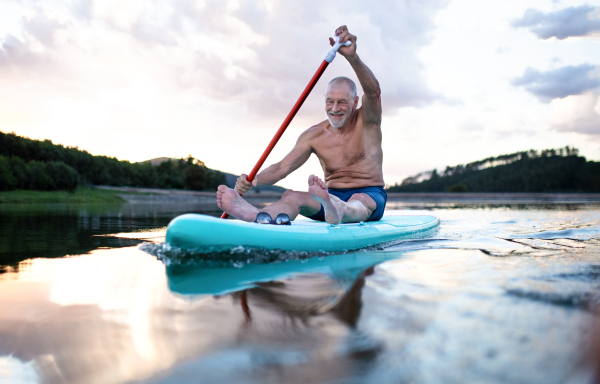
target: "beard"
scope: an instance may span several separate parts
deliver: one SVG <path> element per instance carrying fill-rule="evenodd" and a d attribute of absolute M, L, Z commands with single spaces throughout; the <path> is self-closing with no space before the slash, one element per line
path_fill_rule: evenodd
<path fill-rule="evenodd" d="M 337 128 L 341 128 L 347 121 L 349 116 L 350 115 L 346 113 L 341 116 L 344 116 L 340 119 L 333 120 L 331 113 L 327 113 L 327 117 L 329 122 L 332 127 Z"/>

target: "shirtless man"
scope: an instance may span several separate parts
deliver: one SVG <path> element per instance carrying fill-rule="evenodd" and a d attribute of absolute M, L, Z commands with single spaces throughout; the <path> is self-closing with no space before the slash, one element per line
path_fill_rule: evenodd
<path fill-rule="evenodd" d="M 325 181 L 312 174 L 308 180 L 308 192 L 287 190 L 280 200 L 262 209 L 273 218 L 284 212 L 292 220 L 299 214 L 332 224 L 381 220 L 387 199 L 381 166 L 383 161 L 381 122 L 382 113 L 379 83 L 371 71 L 360 59 L 356 52 L 356 36 L 350 34 L 346 26 L 340 26 L 334 34 L 340 37 L 340 42 L 352 41 L 351 46 L 341 46 L 338 52 L 347 59 L 357 76 L 364 92 L 361 108 L 357 108 L 359 99 L 355 83 L 346 77 L 335 78 L 329 83 L 325 94 L 326 120 L 310 128 L 301 134 L 291 152 L 278 162 L 261 171 L 250 184 L 245 173 L 239 177 L 233 190 L 224 185 L 218 186 L 217 205 L 227 213 L 245 221 L 256 221 L 259 210 L 245 201 L 240 195 L 257 185 L 273 185 L 303 165 L 313 152 L 318 158 L 324 171 Z M 330 38 L 331 46 L 335 42 Z"/>

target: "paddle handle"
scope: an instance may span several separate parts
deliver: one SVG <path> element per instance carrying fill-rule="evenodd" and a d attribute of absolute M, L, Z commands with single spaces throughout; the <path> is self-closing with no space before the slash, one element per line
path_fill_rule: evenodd
<path fill-rule="evenodd" d="M 248 176 L 247 181 L 252 182 L 256 176 L 256 175 L 279 140 L 293 119 L 316 84 L 329 64 L 329 61 L 324 60 L 295 104 L 278 130 L 254 167 Z M 220 218 L 225 219 L 230 216 L 224 212 Z"/>

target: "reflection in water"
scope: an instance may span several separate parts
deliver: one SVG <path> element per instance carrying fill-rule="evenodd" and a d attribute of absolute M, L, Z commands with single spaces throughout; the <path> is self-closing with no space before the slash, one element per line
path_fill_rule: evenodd
<path fill-rule="evenodd" d="M 153 285 L 153 280 L 164 278 L 159 264 L 147 263 L 144 259 L 117 250 L 110 253 L 106 251 L 98 251 L 83 257 L 53 260 L 39 259 L 21 263 L 19 275 L 5 274 L 2 280 L 2 291 L 11 293 L 0 298 L 0 307 L 4 308 L 0 315 L 0 355 L 10 355 L 24 362 L 34 361 L 36 370 L 43 382 L 56 383 L 96 382 L 100 383 L 121 382 L 145 375 L 155 370 L 140 363 L 154 352 L 148 346 L 155 347 L 148 339 L 148 299 L 161 290 Z M 132 268 L 141 273 L 129 277 Z M 160 332 L 153 337 L 162 338 Z"/>
<path fill-rule="evenodd" d="M 17 267 L 19 261 L 39 257 L 51 258 L 88 253 L 94 249 L 127 247 L 140 244 L 142 240 L 108 237 L 102 235 L 153 229 L 165 227 L 171 219 L 179 214 L 194 211 L 200 213 L 215 213 L 205 211 L 203 205 L 192 206 L 177 204 L 150 204 L 84 205 L 48 204 L 42 205 L 20 204 L 6 205 L 0 204 L 0 274 L 5 269 L 1 266 Z"/>
<path fill-rule="evenodd" d="M 373 274 L 373 266 L 359 274 L 354 282 L 348 287 L 341 286 L 342 281 L 334 280 L 324 274 L 312 274 L 282 282 L 277 281 L 266 283 L 260 283 L 258 287 L 235 294 L 243 303 L 243 311 L 249 313 L 245 317 L 248 321 L 261 322 L 259 317 L 250 315 L 250 306 L 269 312 L 280 314 L 284 319 L 288 319 L 295 324 L 308 324 L 310 318 L 323 315 L 328 313 L 350 327 L 355 328 L 362 307 L 361 298 L 361 290 L 364 285 L 364 277 Z"/>
<path fill-rule="evenodd" d="M 161 263 L 132 248 L 114 250 L 98 250 L 81 257 L 54 260 L 38 259 L 22 262 L 18 274 L 6 273 L 0 281 L 4 294 L 0 299 L 0 356 L 10 356 L 12 367 L 16 358 L 22 363 L 19 369 L 23 370 L 29 365 L 44 383 L 78 382 L 95 383 L 119 383 L 149 378 L 180 361 L 246 345 L 266 350 L 249 352 L 250 356 L 265 357 L 264 352 L 272 353 L 279 348 L 292 361 L 317 362 L 315 369 L 327 369 L 322 372 L 312 372 L 320 377 L 342 377 L 349 374 L 350 367 L 367 363 L 367 357 L 378 352 L 377 342 L 351 347 L 341 346 L 343 340 L 353 333 L 360 314 L 362 289 L 365 277 L 373 273 L 372 264 L 379 258 L 373 257 L 363 272 L 349 261 L 329 262 L 325 258 L 321 267 L 313 265 L 310 269 L 330 272 L 293 274 L 288 269 L 285 280 L 258 283 L 252 288 L 219 297 L 203 296 L 194 291 L 191 296 L 172 296 L 167 288 L 167 280 Z M 339 355 L 331 362 L 338 368 L 331 371 L 325 357 L 334 351 Z M 189 274 L 187 287 L 193 285 L 199 275 Z M 343 362 L 348 365 L 347 369 L 338 369 Z M 212 372 L 222 374 L 228 371 Z"/>
<path fill-rule="evenodd" d="M 367 368 L 380 351 L 380 344 L 356 329 L 362 306 L 361 294 L 367 276 L 372 275 L 374 264 L 401 257 L 403 253 L 391 252 L 385 254 L 365 253 L 348 254 L 304 260 L 296 260 L 275 264 L 250 264 L 242 268 L 228 267 L 188 267 L 183 271 L 178 267 L 166 267 L 170 290 L 193 300 L 203 294 L 229 294 L 244 320 L 235 332 L 237 345 L 252 345 L 247 355 L 256 365 L 248 367 L 255 374 L 249 376 L 247 370 L 202 372 L 211 378 L 205 377 L 208 382 L 268 382 L 307 382 L 329 380 L 349 379 Z M 166 382 L 182 375 L 192 378 L 199 368 L 196 363 L 189 365 L 185 364 L 176 368 L 175 373 L 158 382 Z M 261 371 L 265 368 L 278 373 L 271 378 Z"/>
<path fill-rule="evenodd" d="M 359 274 L 366 269 L 376 264 L 401 257 L 401 252 L 358 252 L 324 257 L 314 257 L 307 259 L 294 259 L 283 262 L 260 264 L 219 263 L 216 267 L 210 255 L 196 255 L 203 258 L 195 260 L 191 259 L 188 264 L 182 265 L 169 263 L 166 269 L 169 287 L 172 292 L 182 295 L 222 295 L 263 285 L 259 284 L 283 279 L 300 274 L 318 273 L 328 275 L 340 284 L 354 281 Z M 226 258 L 227 254 L 221 253 L 215 254 Z M 237 261 L 237 254 L 232 255 Z"/>
<path fill-rule="evenodd" d="M 148 234 L 122 234 L 113 238 L 98 237 L 99 244 L 89 243 L 91 235 L 162 228 L 172 215 L 167 208 L 125 211 L 120 207 L 94 213 L 88 208 L 67 212 L 21 212 L 13 225 L 28 225 L 25 216 L 47 216 L 45 226 L 34 227 L 37 218 L 30 221 L 33 233 L 48 240 L 39 242 L 39 252 L 3 237 L 3 260 L 19 263 L 0 276 L 0 382 L 51 383 L 221 383 L 466 383 L 557 383 L 572 382 L 591 383 L 594 343 L 594 330 L 599 322 L 600 260 L 600 210 L 562 211 L 491 209 L 452 209 L 436 211 L 444 223 L 435 238 L 418 241 L 404 241 L 384 250 L 283 261 L 285 254 L 277 255 L 277 263 L 250 264 L 227 261 L 211 264 L 199 259 L 167 266 L 138 247 L 121 241 L 153 237 Z M 84 237 L 60 236 L 61 225 L 68 234 L 89 230 Z M 14 234 L 26 240 L 26 230 Z M 75 216 L 77 225 L 64 224 Z"/>
<path fill-rule="evenodd" d="M 239 334 L 239 342 L 263 345 L 270 349 L 289 353 L 290 345 L 296 350 L 296 354 L 283 359 L 274 357 L 266 364 L 262 361 L 255 366 L 255 371 L 266 368 L 277 373 L 275 382 L 302 382 L 340 380 L 346 381 L 353 377 L 359 376 L 361 371 L 368 370 L 383 347 L 376 340 L 372 340 L 356 328 L 362 309 L 362 292 L 365 282 L 365 277 L 373 274 L 373 266 L 358 275 L 354 281 L 344 286 L 342 282 L 324 274 L 310 274 L 280 282 L 260 283 L 258 287 L 233 294 L 245 314 L 245 323 Z M 259 361 L 265 357 L 264 351 L 251 356 Z M 268 378 L 264 371 L 256 377 L 261 381 Z M 359 343 L 352 345 L 357 338 L 366 339 Z"/>

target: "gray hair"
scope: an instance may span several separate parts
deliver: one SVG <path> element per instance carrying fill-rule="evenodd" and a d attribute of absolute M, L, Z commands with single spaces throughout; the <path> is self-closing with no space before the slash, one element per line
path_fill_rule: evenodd
<path fill-rule="evenodd" d="M 331 85 L 336 85 L 342 83 L 343 83 L 347 84 L 350 88 L 350 99 L 353 100 L 356 98 L 357 94 L 357 88 L 355 82 L 349 78 L 342 76 L 333 79 L 328 83 L 327 90 L 329 89 Z"/>

